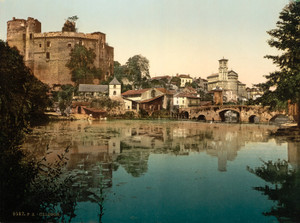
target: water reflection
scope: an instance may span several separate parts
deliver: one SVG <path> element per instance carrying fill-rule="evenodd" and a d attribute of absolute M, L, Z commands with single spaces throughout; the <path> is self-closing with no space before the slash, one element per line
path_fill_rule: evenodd
<path fill-rule="evenodd" d="M 271 200 L 275 201 L 277 203 L 270 210 L 263 213 L 264 215 L 269 216 L 275 216 L 279 222 L 300 222 L 300 170 L 299 166 L 300 162 L 300 142 L 288 142 L 288 161 L 284 160 L 279 160 L 274 162 L 270 161 L 263 161 L 263 165 L 261 167 L 257 167 L 253 169 L 248 166 L 248 170 L 264 180 L 267 184 L 263 186 L 257 186 L 253 188 L 258 191 L 259 191 L 266 196 Z"/>
<path fill-rule="evenodd" d="M 227 162 L 235 159 L 239 150 L 249 142 L 264 142 L 268 141 L 268 131 L 275 130 L 275 127 L 254 125 L 241 125 L 211 124 L 187 122 L 178 123 L 174 122 L 158 123 L 160 122 L 147 122 L 131 123 L 124 121 L 120 122 L 95 122 L 91 125 L 87 122 L 64 122 L 54 123 L 36 130 L 29 138 L 25 146 L 36 154 L 43 155 L 47 144 L 53 150 L 53 154 L 47 158 L 51 163 L 60 151 L 70 144 L 70 160 L 68 164 L 68 170 L 78 169 L 88 171 L 92 180 L 94 165 L 100 162 L 105 165 L 104 174 L 108 177 L 112 175 L 112 169 L 122 165 L 130 173 L 134 176 L 139 176 L 147 171 L 147 163 L 150 153 L 158 154 L 165 153 L 183 156 L 188 155 L 195 152 L 199 153 L 203 152 L 218 159 L 217 165 L 218 171 L 226 171 Z"/>
<path fill-rule="evenodd" d="M 61 203 L 62 221 L 75 219 L 82 222 L 90 221 L 90 219 L 77 219 L 76 210 L 85 210 L 81 205 L 97 204 L 98 221 L 101 222 L 107 211 L 112 212 L 108 207 L 107 199 L 123 199 L 115 196 L 115 187 L 120 187 L 124 182 L 113 182 L 114 174 L 123 169 L 134 178 L 140 178 L 148 173 L 150 158 L 154 155 L 160 156 L 165 154 L 174 157 L 189 157 L 199 153 L 212 158 L 214 163 L 210 164 L 224 176 L 229 164 L 237 158 L 239 151 L 248 144 L 265 143 L 269 141 L 268 132 L 277 128 L 265 125 L 243 125 L 211 124 L 190 122 L 128 121 L 94 122 L 78 121 L 74 122 L 59 122 L 40 127 L 35 129 L 24 145 L 25 149 L 31 151 L 35 157 L 43 157 L 47 152 L 46 147 L 50 147 L 51 153 L 47 155 L 47 163 L 54 163 L 65 148 L 69 146 L 69 152 L 66 156 L 68 160 L 64 176 L 72 178 L 69 200 L 75 202 Z M 294 168 L 299 167 L 299 144 L 288 143 L 288 160 Z M 109 218 L 109 222 L 118 222 L 113 220 Z M 245 169 L 246 164 L 241 167 Z"/>

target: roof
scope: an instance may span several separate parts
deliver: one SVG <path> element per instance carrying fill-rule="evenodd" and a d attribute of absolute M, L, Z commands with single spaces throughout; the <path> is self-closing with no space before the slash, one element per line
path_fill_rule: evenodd
<path fill-rule="evenodd" d="M 90 104 L 90 102 L 85 102 L 73 101 L 72 103 L 72 107 L 83 106 L 89 106 Z"/>
<path fill-rule="evenodd" d="M 121 84 L 116 78 L 115 76 L 113 79 L 109 84 L 110 85 L 121 85 Z"/>
<path fill-rule="evenodd" d="M 174 94 L 174 91 L 171 91 L 164 88 L 154 88 L 157 90 L 165 94 L 172 95 Z"/>
<path fill-rule="evenodd" d="M 159 95 L 159 96 L 149 99 L 138 102 L 140 103 L 147 103 L 155 100 L 164 96 L 165 95 Z"/>
<path fill-rule="evenodd" d="M 78 91 L 81 92 L 103 92 L 103 93 L 107 91 L 108 91 L 108 86 L 106 85 L 99 85 L 83 84 L 79 84 L 79 88 Z"/>
<path fill-rule="evenodd" d="M 182 78 L 188 78 L 192 79 L 193 78 L 189 76 L 191 75 L 181 74 L 177 77 Z"/>
<path fill-rule="evenodd" d="M 122 92 L 122 96 L 136 95 L 140 95 L 150 89 L 148 88 L 146 89 L 133 90 L 129 90 L 123 93 Z"/>
<path fill-rule="evenodd" d="M 179 93 L 174 96 L 177 97 L 184 97 L 189 98 L 200 99 L 200 97 L 195 96 L 195 95 L 182 92 L 183 93 Z"/>
<path fill-rule="evenodd" d="M 207 78 L 216 77 L 220 75 L 217 73 L 214 74 L 210 74 L 212 75 L 207 76 Z"/>

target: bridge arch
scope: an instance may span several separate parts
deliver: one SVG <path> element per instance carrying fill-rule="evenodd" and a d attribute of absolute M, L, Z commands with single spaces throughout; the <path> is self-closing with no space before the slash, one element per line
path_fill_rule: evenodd
<path fill-rule="evenodd" d="M 219 115 L 222 122 L 239 122 L 240 120 L 240 113 L 237 109 L 233 109 L 229 108 L 227 109 L 223 109 L 219 111 L 218 112 Z"/>
<path fill-rule="evenodd" d="M 197 117 L 198 122 L 199 121 L 206 121 L 206 119 L 205 115 L 201 114 Z"/>
<path fill-rule="evenodd" d="M 258 116 L 256 115 L 253 115 L 249 116 L 248 122 L 251 123 L 259 123 L 260 120 Z"/>
<path fill-rule="evenodd" d="M 180 118 L 185 119 L 189 119 L 189 112 L 187 111 L 182 111 L 180 115 Z"/>

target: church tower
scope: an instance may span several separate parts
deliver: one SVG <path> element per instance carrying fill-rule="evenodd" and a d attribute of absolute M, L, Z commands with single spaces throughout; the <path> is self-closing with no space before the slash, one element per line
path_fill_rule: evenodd
<path fill-rule="evenodd" d="M 109 84 L 109 97 L 120 96 L 121 96 L 121 84 L 114 76 L 114 78 Z"/>
<path fill-rule="evenodd" d="M 224 58 L 220 60 L 219 61 L 219 80 L 221 81 L 228 80 L 228 59 L 224 59 Z"/>

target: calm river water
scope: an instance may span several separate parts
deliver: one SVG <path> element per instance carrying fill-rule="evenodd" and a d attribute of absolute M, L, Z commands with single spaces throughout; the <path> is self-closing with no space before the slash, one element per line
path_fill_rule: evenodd
<path fill-rule="evenodd" d="M 73 222 L 205 222 L 280 222 L 274 215 L 266 216 L 279 202 L 255 188 L 272 188 L 272 184 L 259 177 L 251 171 L 269 161 L 285 160 L 289 162 L 289 168 L 293 170 L 299 168 L 299 144 L 294 143 L 280 142 L 268 137 L 268 132 L 276 130 L 275 126 L 264 125 L 230 124 L 214 124 L 185 121 L 153 121 L 123 120 L 121 121 L 104 121 L 92 122 L 84 121 L 62 122 L 55 122 L 36 128 L 26 142 L 25 147 L 37 156 L 44 156 L 48 144 L 47 162 L 54 162 L 66 147 L 70 148 L 67 154 L 68 160 L 63 175 L 72 177 L 72 185 L 69 189 L 73 191 L 74 201 L 73 214 L 65 217 Z M 57 212 L 64 209 L 57 207 Z"/>

